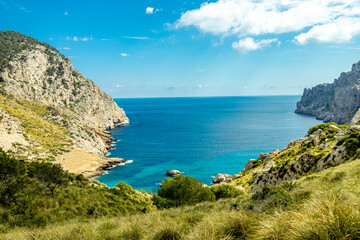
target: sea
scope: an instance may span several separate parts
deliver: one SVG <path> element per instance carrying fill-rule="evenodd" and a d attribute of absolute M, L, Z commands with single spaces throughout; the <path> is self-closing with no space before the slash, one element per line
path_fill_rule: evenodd
<path fill-rule="evenodd" d="M 291 140 L 304 137 L 310 127 L 322 123 L 313 117 L 294 113 L 296 102 L 300 100 L 300 96 L 256 96 L 254 97 L 209 97 L 187 98 L 149 98 L 115 99 L 116 103 L 124 109 L 130 120 L 130 125 L 117 127 L 110 131 L 114 138 L 113 149 L 109 151 L 109 156 L 123 158 L 130 160 L 128 164 L 117 166 L 95 179 L 111 187 L 122 181 L 130 185 L 135 189 L 157 192 L 161 184 L 166 178 L 165 171 L 170 170 L 180 170 L 184 175 L 195 177 L 209 186 L 217 173 L 238 174 L 250 159 L 257 159 L 259 154 L 286 147 Z"/>

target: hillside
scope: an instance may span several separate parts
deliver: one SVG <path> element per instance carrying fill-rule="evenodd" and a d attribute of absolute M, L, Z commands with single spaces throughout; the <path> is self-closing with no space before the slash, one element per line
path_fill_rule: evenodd
<path fill-rule="evenodd" d="M 360 214 L 359 210 L 360 198 L 360 161 L 356 160 L 315 173 L 310 173 L 294 181 L 285 183 L 276 187 L 264 188 L 256 194 L 250 195 L 241 195 L 235 198 L 221 199 L 215 202 L 204 202 L 193 205 L 154 211 L 145 214 L 140 212 L 129 216 L 109 216 L 93 219 L 93 215 L 88 215 L 87 220 L 76 218 L 39 228 L 15 227 L 9 228 L 3 220 L 0 226 L 1 231 L 0 238 L 5 239 L 127 239 L 155 239 L 159 240 L 174 239 L 280 239 L 288 240 L 303 239 L 360 239 Z M 101 198 L 98 198 L 94 188 L 91 195 L 97 199 L 94 210 L 98 215 L 101 208 Z M 228 211 L 232 203 L 236 203 L 240 206 L 238 211 Z M 83 198 L 88 202 L 86 193 Z"/>
<path fill-rule="evenodd" d="M 124 125 L 130 123 L 123 109 L 119 108 L 110 96 L 105 93 L 91 80 L 86 78 L 72 67 L 71 60 L 62 55 L 54 48 L 45 43 L 41 43 L 35 39 L 13 31 L 0 32 L 0 140 L 0 148 L 14 151 L 17 155 L 33 159 L 41 158 L 52 159 L 62 163 L 67 169 L 77 173 L 83 173 L 90 167 L 92 172 L 108 161 L 103 157 L 110 147 L 111 137 L 105 130 L 112 128 L 117 125 Z M 89 165 L 80 171 L 70 164 L 74 156 L 83 156 L 79 161 Z"/>
<path fill-rule="evenodd" d="M 340 77 L 330 84 L 321 84 L 309 89 L 310 88 L 305 89 L 300 101 L 297 104 L 296 114 L 297 113 L 312 115 L 321 120 L 328 122 L 332 121 L 339 124 L 350 123 L 351 120 L 360 107 L 360 62 L 353 64 L 351 71 L 341 73 Z"/>

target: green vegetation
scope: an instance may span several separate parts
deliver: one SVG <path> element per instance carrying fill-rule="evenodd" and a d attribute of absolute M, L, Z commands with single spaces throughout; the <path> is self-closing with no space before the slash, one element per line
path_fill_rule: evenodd
<path fill-rule="evenodd" d="M 0 239 L 130 239 L 264 239 L 280 239 L 284 240 L 307 239 L 360 239 L 360 161 L 356 160 L 318 173 L 311 174 L 293 182 L 289 182 L 277 187 L 270 188 L 266 187 L 254 195 L 241 195 L 235 198 L 221 199 L 217 201 L 207 201 L 192 205 L 184 205 L 174 208 L 152 211 L 145 214 L 140 211 L 141 207 L 150 206 L 151 202 L 145 203 L 130 215 L 114 214 L 93 216 L 91 207 L 86 213 L 79 210 L 80 216 L 68 217 L 66 222 L 53 220 L 51 225 L 38 228 L 30 228 L 19 226 L 9 226 L 5 220 L 0 225 Z M 133 191 L 130 186 L 122 183 L 117 187 L 109 189 L 100 185 L 92 186 L 91 181 L 83 179 L 78 179 L 74 176 L 68 179 L 74 184 L 58 188 L 55 200 L 51 197 L 50 191 L 40 192 L 50 201 L 59 201 L 66 190 L 73 193 L 78 190 L 92 189 L 92 194 L 77 193 L 77 202 L 72 202 L 65 211 L 61 204 L 62 211 L 60 215 L 51 215 L 51 219 L 58 217 L 69 211 L 74 211 L 78 213 L 77 209 L 91 198 L 93 203 L 97 201 L 100 206 L 109 201 L 109 197 L 102 199 L 97 196 L 103 191 L 112 194 L 113 198 L 120 197 L 114 192 L 123 193 L 121 197 L 128 196 L 128 191 Z M 232 203 L 238 203 L 239 211 L 228 211 Z M 114 209 L 111 205 L 107 205 L 104 209 Z M 40 209 L 34 216 L 40 215 Z M 0 209 L 2 218 L 4 210 Z"/>
<path fill-rule="evenodd" d="M 10 68 L 9 62 L 13 60 L 21 51 L 26 50 L 30 50 L 34 49 L 38 45 L 44 46 L 46 52 L 52 56 L 51 52 L 54 52 L 61 55 L 63 59 L 67 59 L 59 53 L 57 49 L 52 47 L 46 43 L 40 42 L 35 39 L 14 31 L 0 31 L 0 71 L 2 71 L 6 68 Z M 20 56 L 20 60 L 24 61 L 27 59 L 25 55 Z"/>
<path fill-rule="evenodd" d="M 324 132 L 327 132 L 329 130 L 329 126 L 332 125 L 336 126 L 341 129 L 344 130 L 350 125 L 345 124 L 343 125 L 337 125 L 336 123 L 332 122 L 331 122 L 329 123 L 320 124 L 310 128 L 308 132 L 309 135 L 314 133 L 315 132 L 319 129 L 320 129 Z M 332 130 L 332 132 L 338 132 L 338 130 Z"/>
<path fill-rule="evenodd" d="M 203 183 L 198 180 L 198 179 L 180 174 L 180 175 L 174 177 L 174 179 L 168 178 L 162 182 L 161 187 L 158 191 L 158 196 L 155 195 L 154 200 L 155 205 L 160 208 L 176 207 L 178 206 L 185 205 L 194 204 L 205 201 L 215 201 L 216 198 L 213 192 L 208 188 L 203 187 Z"/>
<path fill-rule="evenodd" d="M 351 157 L 358 156 L 359 156 L 360 152 L 359 153 L 360 143 L 360 133 L 358 132 L 353 131 L 348 135 L 347 135 L 340 139 L 337 143 L 338 146 L 343 145 L 345 146 L 347 152 Z"/>
<path fill-rule="evenodd" d="M 149 211 L 154 209 L 149 196 L 145 193 L 134 191 L 129 185 L 119 184 L 113 188 L 109 188 L 95 181 L 91 181 L 85 178 L 80 175 L 76 175 L 66 172 L 58 165 L 47 162 L 28 162 L 16 159 L 12 157 L 0 150 L 0 228 L 8 228 L 16 226 L 43 226 L 50 223 L 59 222 L 63 222 L 69 219 L 84 219 L 96 218 L 104 216 L 116 216 L 129 214 L 139 212 L 145 208 Z"/>
<path fill-rule="evenodd" d="M 69 133 L 67 129 L 45 119 L 43 117 L 47 112 L 48 106 L 5 94 L 0 95 L 0 109 L 3 109 L 11 115 L 21 120 L 21 125 L 25 130 L 25 135 L 28 140 L 33 140 L 38 147 L 27 150 L 33 153 L 33 154 L 45 152 L 49 152 L 55 155 L 61 152 L 64 147 L 72 145 Z M 22 155 L 19 151 L 18 154 Z"/>

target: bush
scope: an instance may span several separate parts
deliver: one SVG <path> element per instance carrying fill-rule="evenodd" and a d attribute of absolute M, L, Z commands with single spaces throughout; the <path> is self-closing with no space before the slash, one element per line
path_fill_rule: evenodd
<path fill-rule="evenodd" d="M 182 205 L 195 204 L 204 201 L 215 201 L 216 198 L 214 193 L 207 187 L 203 187 L 203 183 L 197 179 L 189 176 L 178 175 L 174 179 L 168 178 L 164 181 L 162 183 L 158 191 L 158 195 L 161 197 L 171 201 L 173 206 L 178 206 Z M 166 205 L 171 202 L 166 201 Z M 166 207 L 161 205 L 157 207 Z"/>
<path fill-rule="evenodd" d="M 214 186 L 210 188 L 211 190 L 215 195 L 217 200 L 221 198 L 233 198 L 238 196 L 242 194 L 242 191 L 241 191 L 237 189 L 233 186 L 229 185 L 217 185 L 219 186 Z"/>

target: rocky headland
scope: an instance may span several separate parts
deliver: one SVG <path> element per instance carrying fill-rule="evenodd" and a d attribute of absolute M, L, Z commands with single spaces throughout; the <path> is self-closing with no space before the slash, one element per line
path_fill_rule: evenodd
<path fill-rule="evenodd" d="M 316 118 L 324 121 L 325 122 L 335 122 L 339 124 L 350 123 L 351 120 L 360 107 L 360 62 L 353 64 L 351 71 L 341 73 L 339 78 L 335 79 L 333 83 L 321 84 L 314 87 L 305 89 L 300 101 L 297 104 L 296 113 L 306 114 L 316 116 Z"/>
<path fill-rule="evenodd" d="M 119 125 L 127 125 L 129 121 L 123 109 L 118 106 L 109 95 L 104 92 L 91 80 L 85 77 L 77 70 L 73 68 L 71 60 L 62 55 L 54 48 L 45 43 L 41 43 L 35 39 L 13 31 L 0 32 L 1 52 L 0 69 L 0 148 L 12 151 L 18 155 L 32 159 L 45 159 L 54 160 L 62 165 L 71 172 L 82 173 L 89 176 L 106 167 L 112 162 L 116 164 L 119 159 L 108 159 L 104 157 L 107 152 L 111 147 L 112 138 L 107 130 Z M 83 167 L 91 162 L 91 168 Z M 67 159 L 72 153 L 75 158 Z M 68 164 L 72 161 L 78 164 Z M 81 150 L 85 154 L 78 154 Z M 84 166 L 80 166 L 81 161 Z"/>

